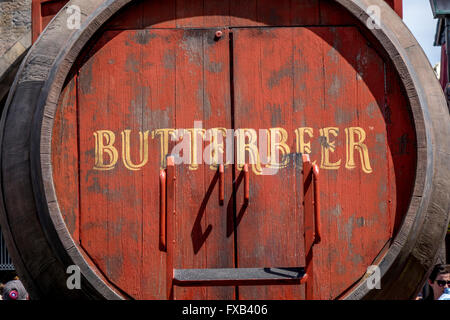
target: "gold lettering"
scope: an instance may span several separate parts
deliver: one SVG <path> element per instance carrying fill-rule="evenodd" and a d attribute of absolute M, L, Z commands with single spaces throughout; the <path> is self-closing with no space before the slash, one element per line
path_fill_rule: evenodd
<path fill-rule="evenodd" d="M 177 142 L 170 154 L 174 156 L 174 165 L 187 164 L 191 164 L 191 141 L 190 134 L 187 130 L 183 129 L 177 129 L 172 135 L 172 140 Z"/>
<path fill-rule="evenodd" d="M 202 143 L 205 133 L 205 129 L 199 128 L 191 128 L 193 129 L 188 129 L 185 131 L 189 132 L 191 140 L 191 159 L 189 167 L 190 170 L 197 170 L 199 166 L 202 162 L 202 147 L 203 147 Z M 199 136 L 201 137 L 199 140 Z"/>
<path fill-rule="evenodd" d="M 161 169 L 165 168 L 166 166 L 166 156 L 168 155 L 169 141 L 169 135 L 173 135 L 173 133 L 177 130 L 169 128 L 165 128 L 167 129 L 158 129 L 153 132 L 152 133 L 152 138 L 154 138 L 154 136 L 159 135 L 160 137 L 160 163 Z"/>
<path fill-rule="evenodd" d="M 115 142 L 115 135 L 112 131 L 106 130 L 100 130 L 95 132 L 94 131 L 95 143 L 95 164 L 93 169 L 103 171 L 115 169 L 114 168 L 118 160 L 118 153 L 117 149 L 113 146 Z M 107 165 L 104 161 L 104 152 L 109 156 L 110 161 Z M 106 140 L 106 144 L 104 144 L 104 140 Z"/>
<path fill-rule="evenodd" d="M 320 168 L 325 169 L 336 170 L 340 168 L 341 160 L 334 163 L 330 163 L 330 151 L 334 152 L 336 148 L 336 142 L 330 140 L 330 135 L 337 137 L 339 132 L 339 128 L 333 127 L 328 127 L 319 130 L 321 147 L 321 163 Z"/>
<path fill-rule="evenodd" d="M 246 159 L 246 151 L 250 152 L 249 153 L 249 164 L 252 164 L 252 169 L 255 174 L 260 175 L 262 172 L 261 166 L 257 144 L 257 132 L 253 129 L 238 129 L 235 133 L 237 140 L 237 166 L 238 170 L 242 170 L 244 166 Z M 250 142 L 246 143 L 246 139 L 247 135 L 249 137 L 249 141 Z"/>
<path fill-rule="evenodd" d="M 297 153 L 306 154 L 310 154 L 311 152 L 311 141 L 305 142 L 305 134 L 308 134 L 311 139 L 313 136 L 313 128 L 307 127 L 302 127 L 295 130 L 297 144 L 296 142 L 297 152 Z"/>
<path fill-rule="evenodd" d="M 121 133 L 122 137 L 122 157 L 124 164 L 126 168 L 133 171 L 137 171 L 147 164 L 148 160 L 148 141 L 149 131 L 143 132 L 145 133 L 139 132 L 140 142 L 139 146 L 140 162 L 139 164 L 133 164 L 131 160 L 130 145 L 130 138 L 131 130 L 125 130 Z"/>
<path fill-rule="evenodd" d="M 271 160 L 270 151 L 271 153 L 271 143 L 270 134 L 269 130 L 265 129 L 259 129 L 259 150 L 258 148 L 261 165 L 262 164 L 263 164 L 267 167 L 269 167 Z"/>
<path fill-rule="evenodd" d="M 363 172 L 368 173 L 372 173 L 372 172 L 367 145 L 363 143 L 366 138 L 366 133 L 362 128 L 358 127 L 350 127 L 345 129 L 346 135 L 346 163 L 345 167 L 348 169 L 353 169 L 356 167 L 354 157 L 354 150 L 355 148 L 359 151 L 362 167 Z M 355 133 L 358 137 L 357 141 L 355 141 Z"/>
<path fill-rule="evenodd" d="M 204 153 L 205 163 L 209 165 L 212 170 L 217 170 L 217 165 L 223 164 L 223 156 L 225 151 L 224 144 L 224 140 L 223 138 L 227 136 L 227 132 L 226 128 L 213 128 L 206 131 L 205 136 L 205 140 L 210 141 L 210 144 L 205 148 Z M 222 133 L 220 138 L 219 133 Z"/>
<path fill-rule="evenodd" d="M 270 162 L 269 167 L 274 168 L 285 168 L 288 164 L 289 158 L 285 156 L 290 153 L 290 149 L 286 142 L 288 138 L 288 134 L 286 130 L 282 128 L 269 128 L 270 140 Z M 277 150 L 281 151 L 279 156 Z"/>
<path fill-rule="evenodd" d="M 166 157 L 169 153 L 169 140 L 179 142 L 172 151 L 179 151 L 176 161 L 189 165 L 189 170 L 197 170 L 204 161 L 212 170 L 216 170 L 218 164 L 222 164 L 226 153 L 226 164 L 234 163 L 234 151 L 236 151 L 237 170 L 242 170 L 245 163 L 252 164 L 252 169 L 255 174 L 273 174 L 271 170 L 287 167 L 289 160 L 290 148 L 288 144 L 288 132 L 283 128 L 259 129 L 259 147 L 257 130 L 245 128 L 234 131 L 223 128 L 213 128 L 206 130 L 195 124 L 193 129 L 177 129 L 167 128 L 154 130 L 151 134 L 152 138 L 160 136 L 161 168 L 166 167 Z M 369 174 L 373 172 L 370 161 L 368 148 L 366 142 L 366 133 L 362 127 L 349 127 L 345 129 L 346 139 L 346 153 L 345 168 L 349 170 L 356 168 L 355 157 L 355 148 L 359 153 L 362 171 Z M 95 163 L 93 169 L 105 171 L 114 169 L 119 158 L 118 149 L 114 146 L 116 137 L 113 131 L 107 130 L 99 130 L 94 132 L 95 144 Z M 141 170 L 149 161 L 149 139 L 150 131 L 139 132 L 139 158 L 136 164 L 131 160 L 131 130 L 127 129 L 121 132 L 122 140 L 122 158 L 125 168 L 134 171 Z M 320 169 L 336 170 L 340 168 L 342 162 L 341 158 L 332 163 L 332 153 L 336 151 L 337 139 L 339 128 L 335 127 L 326 127 L 319 130 L 319 139 L 321 147 Z M 296 140 L 296 153 L 311 154 L 311 140 L 314 136 L 314 129 L 310 127 L 300 127 L 295 130 Z M 204 141 L 210 142 L 203 150 Z M 234 146 L 234 137 L 236 137 L 236 150 Z M 245 161 L 248 156 L 249 162 Z"/>

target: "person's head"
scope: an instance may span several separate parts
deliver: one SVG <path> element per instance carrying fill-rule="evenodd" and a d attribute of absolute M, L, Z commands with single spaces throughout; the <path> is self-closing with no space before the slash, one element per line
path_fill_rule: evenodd
<path fill-rule="evenodd" d="M 450 287 L 450 270 L 446 266 L 439 264 L 434 267 L 434 268 L 429 278 L 429 283 L 433 290 L 434 295 L 434 299 L 437 300 L 443 293 L 445 288 Z"/>
<path fill-rule="evenodd" d="M 3 300 L 3 294 L 4 284 L 2 283 L 0 283 L 0 300 Z"/>
<path fill-rule="evenodd" d="M 10 281 L 4 285 L 2 292 L 2 296 L 3 300 L 28 300 L 28 294 L 26 290 L 20 280 L 12 280 L 14 281 Z"/>

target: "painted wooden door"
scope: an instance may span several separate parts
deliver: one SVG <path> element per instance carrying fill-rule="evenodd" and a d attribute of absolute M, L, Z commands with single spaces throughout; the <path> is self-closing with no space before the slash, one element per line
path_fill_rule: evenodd
<path fill-rule="evenodd" d="M 278 138 L 275 152 L 286 154 L 291 162 L 296 153 L 311 153 L 312 160 L 320 166 L 322 242 L 313 249 L 314 273 L 314 291 L 310 298 L 330 299 L 337 296 L 355 272 L 362 274 L 385 245 L 393 230 L 393 212 L 395 205 L 394 173 L 392 155 L 389 151 L 390 137 L 386 136 L 386 101 L 393 97 L 389 90 L 388 69 L 381 58 L 354 27 L 296 27 L 290 28 L 233 28 L 234 121 L 236 128 L 270 129 Z M 237 261 L 239 267 L 249 267 L 257 265 L 304 266 L 303 232 L 299 174 L 291 165 L 283 162 L 276 176 L 262 175 L 254 164 L 250 181 L 250 204 L 243 204 L 243 187 L 237 189 Z M 302 286 L 286 287 L 268 286 L 263 288 L 253 287 L 239 287 L 239 299 L 295 299 L 304 297 Z"/>
<path fill-rule="evenodd" d="M 166 252 L 159 249 L 159 172 L 165 165 L 165 158 L 179 141 L 171 141 L 176 129 L 187 129 L 188 150 L 174 149 L 184 161 L 176 166 L 175 210 L 173 268 L 297 267 L 305 265 L 301 175 L 295 161 L 300 153 L 309 153 L 321 170 L 321 220 L 323 234 L 322 243 L 314 248 L 314 297 L 324 299 L 335 298 L 357 280 L 355 274 L 362 275 L 393 236 L 408 205 L 409 194 L 401 192 L 413 184 L 415 160 L 414 146 L 415 136 L 411 120 L 404 116 L 407 105 L 393 70 L 355 27 L 257 27 L 185 29 L 167 28 L 139 30 L 107 30 L 91 45 L 74 76 L 66 86 L 56 120 L 53 142 L 54 177 L 60 206 L 74 238 L 103 275 L 126 295 L 139 299 L 166 299 Z M 273 299 L 305 299 L 304 286 L 263 286 L 265 287 L 175 288 L 173 299 Z M 202 158 L 209 143 L 205 138 L 214 129 L 234 129 L 235 164 L 225 166 L 225 200 L 222 205 L 218 200 L 217 166 L 207 164 Z M 241 160 L 250 163 L 250 202 L 244 202 Z M 80 193 L 65 194 L 67 183 Z M 261 174 L 263 169 L 277 169 L 274 175 Z M 224 33 L 218 40 L 214 33 L 219 30 Z"/>
<path fill-rule="evenodd" d="M 79 72 L 78 95 L 80 152 L 83 156 L 80 165 L 80 243 L 109 280 L 133 298 L 144 299 L 164 299 L 166 295 L 165 271 L 166 253 L 159 250 L 159 170 L 165 167 L 165 157 L 175 145 L 174 129 L 182 128 L 194 138 L 200 138 L 198 149 L 203 150 L 202 130 L 194 130 L 196 123 L 203 128 L 230 127 L 229 51 L 228 42 L 214 40 L 216 30 L 203 30 L 159 29 L 161 30 L 107 31 L 96 44 Z M 177 166 L 176 199 L 177 213 L 175 239 L 174 268 L 234 267 L 233 236 L 225 234 L 230 213 L 229 200 L 231 192 L 226 193 L 227 199 L 224 205 L 218 203 L 216 169 L 197 164 L 200 160 L 186 150 L 179 155 L 188 160 Z M 234 288 L 210 289 L 201 288 L 189 289 L 175 288 L 174 299 L 234 298 Z M 231 190 L 231 170 L 225 170 L 225 188 Z"/>
<path fill-rule="evenodd" d="M 175 269 L 226 268 L 234 268 L 234 243 L 233 234 L 226 230 L 233 227 L 229 216 L 233 214 L 232 207 L 232 168 L 225 168 L 224 180 L 225 198 L 224 204 L 219 202 L 219 194 L 218 167 L 213 164 L 205 163 L 204 151 L 209 144 L 206 140 L 211 139 L 211 130 L 217 128 L 227 129 L 231 127 L 230 68 L 228 37 L 228 32 L 224 31 L 222 39 L 215 39 L 215 29 L 188 29 L 181 31 L 182 37 L 178 45 L 176 63 L 176 109 L 175 122 L 176 128 L 190 130 L 186 138 L 192 141 L 181 153 L 178 149 L 171 149 L 176 159 L 181 157 L 185 160 L 176 166 L 175 222 L 173 260 Z M 173 299 L 234 299 L 234 287 L 209 288 L 189 288 L 175 287 Z M 190 151 L 190 156 L 186 156 L 186 151 Z"/>

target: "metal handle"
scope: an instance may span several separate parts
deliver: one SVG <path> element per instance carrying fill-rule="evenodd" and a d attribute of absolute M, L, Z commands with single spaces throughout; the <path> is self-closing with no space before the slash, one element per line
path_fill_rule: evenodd
<path fill-rule="evenodd" d="M 247 202 L 249 201 L 249 173 L 248 164 L 245 164 L 243 169 L 244 173 L 244 201 Z"/>
<path fill-rule="evenodd" d="M 223 204 L 224 200 L 224 165 L 222 164 L 220 165 L 219 166 L 219 200 L 220 204 Z"/>
<path fill-rule="evenodd" d="M 166 248 L 166 224 L 167 220 L 166 203 L 166 174 L 165 170 L 161 170 L 160 173 L 159 180 L 160 178 L 160 250 L 165 252 Z"/>
<path fill-rule="evenodd" d="M 315 164 L 312 169 L 313 176 L 314 190 L 314 218 L 315 230 L 314 243 L 316 244 L 320 243 L 321 239 L 321 233 L 320 212 L 320 203 L 319 198 L 320 200 L 319 179 L 319 165 Z"/>

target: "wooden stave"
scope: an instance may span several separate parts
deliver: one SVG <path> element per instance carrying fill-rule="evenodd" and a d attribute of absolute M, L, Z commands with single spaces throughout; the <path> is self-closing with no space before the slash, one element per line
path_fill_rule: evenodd
<path fill-rule="evenodd" d="M 372 31 L 373 35 L 382 43 L 398 71 L 407 90 L 413 111 L 418 135 L 418 171 L 413 199 L 404 222 L 393 244 L 377 264 L 381 267 L 382 289 L 369 291 L 365 278 L 345 294 L 344 298 L 350 299 L 405 298 L 406 294 L 399 282 L 404 281 L 405 285 L 416 283 L 415 288 L 408 288 L 408 298 L 413 297 L 419 289 L 434 261 L 431 257 L 435 257 L 441 239 L 445 236 L 445 232 L 438 233 L 427 240 L 428 230 L 434 230 L 436 225 L 440 226 L 448 223 L 449 196 L 439 190 L 449 190 L 448 174 L 445 170 L 445 163 L 448 163 L 450 153 L 445 147 L 445 138 L 450 132 L 448 125 L 435 126 L 446 115 L 443 108 L 446 103 L 436 79 L 431 79 L 431 68 L 424 67 L 426 58 L 412 35 L 405 35 L 402 44 L 390 29 L 401 28 L 407 33 L 403 23 L 387 4 L 379 0 L 336 0 L 363 22 L 368 20 L 367 7 L 374 4 L 380 6 L 383 29 Z M 46 239 L 54 258 L 64 266 L 76 262 L 83 264 L 82 271 L 83 275 L 87 275 L 86 280 L 99 295 L 82 294 L 87 297 L 125 298 L 116 288 L 110 287 L 97 271 L 93 271 L 77 249 L 66 228 L 58 207 L 51 175 L 51 165 L 50 160 L 52 119 L 63 84 L 73 62 L 91 36 L 116 12 L 130 1 L 90 1 L 91 8 L 87 5 L 87 1 L 79 0 L 67 4 L 78 4 L 91 22 L 78 32 L 72 34 L 71 43 L 74 47 L 64 47 L 56 40 L 50 39 L 57 47 L 51 69 L 38 85 L 43 85 L 45 94 L 40 95 L 33 123 L 33 131 L 43 135 L 36 134 L 31 144 L 31 165 L 33 169 L 32 183 L 35 195 L 44 194 L 43 198 L 35 197 L 38 205 L 39 222 L 46 233 L 42 237 Z M 15 93 L 25 90 L 17 82 L 29 80 L 30 74 L 24 73 L 25 62 L 19 71 L 21 78 L 17 79 L 14 88 Z M 41 38 L 50 37 L 62 14 L 58 15 Z M 419 270 L 412 282 L 410 278 L 401 277 L 405 270 Z M 1 147 L 3 148 L 5 124 L 2 118 Z M 423 69 L 425 74 L 412 75 L 414 68 Z M 410 54 L 415 56 L 414 66 L 408 65 Z M 425 242 L 425 247 L 431 245 L 431 249 L 425 252 L 420 250 Z M 64 285 L 60 279 L 59 290 L 65 293 Z M 431 116 L 426 113 L 430 103 L 432 107 Z M 431 97 L 436 101 L 428 101 L 428 97 L 427 93 L 432 92 Z M 429 190 L 435 182 L 440 187 Z M 1 219 L 4 226 L 7 222 L 3 214 Z M 33 52 L 25 60 L 36 57 Z M 415 207 L 420 205 L 423 209 L 416 212 Z M 38 66 L 45 65 L 45 61 L 38 61 Z M 424 257 L 426 261 L 421 261 L 415 256 Z M 421 241 L 418 249 L 415 245 L 416 241 Z M 31 276 L 23 272 L 25 280 Z M 4 202 L 0 208 L 5 212 Z M 93 7 L 98 4 L 100 6 L 94 11 Z M 77 38 L 84 32 L 83 39 Z M 45 45 L 41 50 L 49 50 Z M 421 230 L 420 235 L 413 230 Z M 36 296 L 48 296 L 44 293 Z M 422 191 L 422 184 L 427 187 Z M 46 152 L 42 152 L 43 145 Z M 432 172 L 437 165 L 438 169 Z M 405 46 L 409 52 L 405 52 Z"/>
<path fill-rule="evenodd" d="M 441 120 L 449 117 L 444 95 L 425 54 L 411 33 L 403 24 L 402 20 L 383 2 L 365 0 L 355 2 L 367 8 L 371 5 L 379 5 L 381 9 L 382 25 L 388 24 L 387 30 L 394 30 L 402 27 L 404 32 L 399 36 L 374 29 L 373 34 L 387 51 L 405 86 L 414 116 L 418 142 L 418 162 L 413 197 L 401 228 L 395 237 L 392 245 L 378 264 L 381 271 L 381 290 L 370 290 L 367 284 L 369 280 L 366 275 L 359 284 L 346 294 L 346 299 L 414 299 L 417 295 L 431 271 L 445 235 L 444 227 L 448 225 L 450 209 L 450 197 L 441 190 L 449 190 L 449 173 L 445 165 L 450 160 L 446 138 L 450 133 L 448 124 Z M 347 7 L 354 14 L 351 1 L 336 0 L 341 4 L 348 3 Z M 368 21 L 368 14 L 359 15 L 360 21 Z M 416 206 L 422 208 L 416 211 Z"/>

